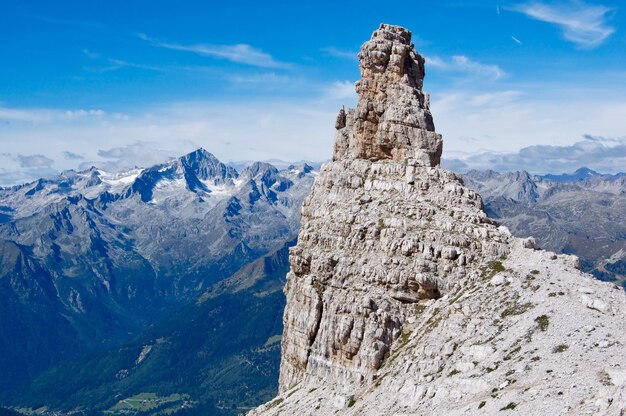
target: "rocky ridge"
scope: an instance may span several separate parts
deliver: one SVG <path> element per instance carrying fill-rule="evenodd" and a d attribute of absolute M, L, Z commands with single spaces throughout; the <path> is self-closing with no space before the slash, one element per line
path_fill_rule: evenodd
<path fill-rule="evenodd" d="M 462 176 L 466 186 L 480 193 L 483 199 L 488 215 L 508 227 L 515 236 L 522 237 L 533 236 L 541 248 L 580 256 L 582 270 L 591 273 L 601 280 L 614 282 L 626 288 L 626 178 L 624 174 L 611 175 L 601 174 L 582 167 L 571 175 L 531 175 L 526 172 L 510 172 L 506 173 L 470 171 Z"/>
<path fill-rule="evenodd" d="M 324 166 L 302 208 L 302 223 L 297 245 L 291 251 L 287 281 L 279 388 L 280 396 L 249 414 L 451 414 L 494 413 L 504 410 L 530 414 L 620 413 L 626 410 L 624 348 L 620 335 L 626 332 L 626 295 L 613 285 L 601 283 L 577 270 L 578 258 L 536 250 L 533 238 L 517 239 L 486 216 L 480 195 L 464 187 L 461 178 L 440 168 L 441 138 L 435 131 L 426 96 L 421 90 L 424 74 L 424 61 L 414 49 L 408 29 L 383 24 L 363 46 L 359 55 L 362 80 L 355 85 L 360 96 L 356 110 L 339 111 L 333 161 Z"/>

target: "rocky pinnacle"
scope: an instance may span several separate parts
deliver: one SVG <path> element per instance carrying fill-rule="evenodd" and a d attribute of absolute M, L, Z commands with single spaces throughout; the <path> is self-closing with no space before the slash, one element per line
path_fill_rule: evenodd
<path fill-rule="evenodd" d="M 521 414 L 599 414 L 622 415 L 626 413 L 626 373 L 623 367 L 624 345 L 620 337 L 626 330 L 626 297 L 623 292 L 578 271 L 578 258 L 538 250 L 533 239 L 517 239 L 486 215 L 480 195 L 464 186 L 460 177 L 439 167 L 442 148 L 442 137 L 436 133 L 422 85 L 425 61 L 412 47 L 408 29 L 383 24 L 362 47 L 359 56 L 362 79 L 355 85 L 359 96 L 357 108 L 338 112 L 333 160 L 323 166 L 308 197 L 304 200 L 298 244 L 290 250 L 290 269 L 284 291 L 286 295 L 278 398 L 250 412 L 250 415 L 327 415 L 334 414 L 366 416 L 411 414 L 430 415 L 500 414 L 514 410 Z"/>
<path fill-rule="evenodd" d="M 356 110 L 341 110 L 337 118 L 333 160 L 352 159 L 363 159 L 372 160 L 391 159 L 399 161 L 407 159 L 415 159 L 421 166 L 435 166 L 439 164 L 442 150 L 442 138 L 435 131 L 433 120 L 430 112 L 428 95 L 422 92 L 424 74 L 424 58 L 416 52 L 411 40 L 411 32 L 401 27 L 383 24 L 373 34 L 371 39 L 362 46 L 359 55 L 361 75 L 362 79 L 355 84 L 359 98 Z"/>
<path fill-rule="evenodd" d="M 438 169 L 442 147 L 441 135 L 435 133 L 426 95 L 421 91 L 424 74 L 424 60 L 410 43 L 411 33 L 404 28 L 383 24 L 362 47 L 359 55 L 362 78 L 356 85 L 359 98 L 357 109 L 340 110 L 336 123 L 334 159 L 322 169 L 309 197 L 304 202 L 298 244 L 290 253 L 291 270 L 287 277 L 280 383 L 281 392 L 309 377 L 331 377 L 336 380 L 357 381 L 370 380 L 383 363 L 392 343 L 401 335 L 404 320 L 419 301 L 439 298 L 455 282 L 465 277 L 479 258 L 507 253 L 507 236 L 502 234 L 482 210 L 482 201 L 476 193 L 464 188 L 455 174 Z"/>

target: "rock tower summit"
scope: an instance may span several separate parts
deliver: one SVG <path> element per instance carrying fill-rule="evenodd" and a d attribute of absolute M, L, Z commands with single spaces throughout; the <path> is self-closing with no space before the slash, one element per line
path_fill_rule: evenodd
<path fill-rule="evenodd" d="M 442 150 L 442 137 L 436 133 L 429 107 L 429 96 L 422 92 L 424 74 L 424 58 L 416 52 L 411 40 L 411 32 L 403 27 L 381 24 L 380 28 L 374 32 L 371 39 L 362 45 L 359 55 L 361 78 L 355 85 L 359 97 L 356 109 L 341 110 L 337 119 L 333 160 L 352 159 L 362 159 L 373 160 L 390 159 L 398 161 L 414 159 L 417 164 L 423 166 L 439 166 Z"/>

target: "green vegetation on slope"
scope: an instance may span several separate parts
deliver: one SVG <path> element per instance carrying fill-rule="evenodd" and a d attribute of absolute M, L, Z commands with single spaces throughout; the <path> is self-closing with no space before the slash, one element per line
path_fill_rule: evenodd
<path fill-rule="evenodd" d="M 285 275 L 288 270 L 288 252 L 285 248 L 244 268 L 230 279 L 206 294 L 198 301 L 188 305 L 153 327 L 147 328 L 135 342 L 115 350 L 65 364 L 44 373 L 28 386 L 16 394 L 11 405 L 36 408 L 46 405 L 51 411 L 65 412 L 82 411 L 90 415 L 104 412 L 110 414 L 156 415 L 174 411 L 173 406 L 163 402 L 155 407 L 147 401 L 143 408 L 128 409 L 121 404 L 138 397 L 164 398 L 179 397 L 177 415 L 235 415 L 270 399 L 276 394 L 280 353 L 280 335 L 282 331 L 282 312 L 285 302 L 282 290 Z M 152 396 L 136 396 L 148 392 Z"/>

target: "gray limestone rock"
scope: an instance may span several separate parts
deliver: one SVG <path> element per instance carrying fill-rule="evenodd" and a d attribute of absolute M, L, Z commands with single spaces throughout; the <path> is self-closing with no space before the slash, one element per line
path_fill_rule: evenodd
<path fill-rule="evenodd" d="M 480 195 L 465 187 L 457 175 L 438 168 L 442 138 L 435 132 L 426 96 L 421 90 L 425 63 L 410 44 L 411 32 L 397 26 L 381 25 L 359 53 L 362 78 L 357 84 L 358 108 L 342 111 L 338 118 L 333 161 L 323 166 L 303 207 L 298 243 L 290 252 L 291 270 L 287 277 L 279 391 L 280 397 L 252 411 L 250 415 L 313 414 L 386 415 L 413 414 L 495 414 L 507 410 L 519 410 L 523 414 L 623 414 L 626 410 L 623 369 L 624 342 L 618 335 L 626 333 L 626 294 L 575 269 L 575 259 L 538 250 L 532 241 L 515 239 L 508 230 L 486 217 Z M 572 289 L 579 282 L 593 289 L 593 295 L 582 294 Z M 582 326 L 603 327 L 602 331 L 581 331 Z"/>
<path fill-rule="evenodd" d="M 383 24 L 373 34 L 371 40 L 362 45 L 359 56 L 362 79 L 355 84 L 359 98 L 356 110 L 350 109 L 346 114 L 342 108 L 338 118 L 346 121 L 336 124 L 335 148 L 332 160 L 353 159 L 379 160 L 388 159 L 399 161 L 413 159 L 421 166 L 439 166 L 442 149 L 442 140 L 440 135 L 436 133 L 427 96 L 421 91 L 424 77 L 424 58 L 416 52 L 411 42 L 411 32 L 401 27 Z"/>

